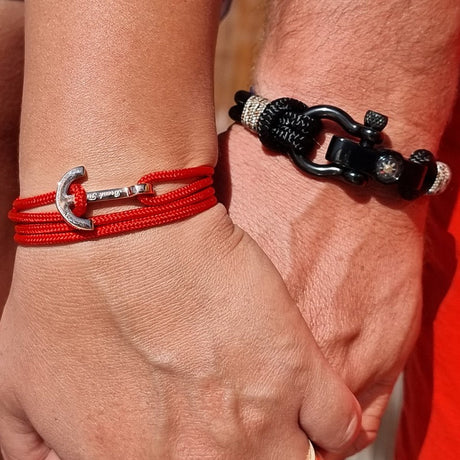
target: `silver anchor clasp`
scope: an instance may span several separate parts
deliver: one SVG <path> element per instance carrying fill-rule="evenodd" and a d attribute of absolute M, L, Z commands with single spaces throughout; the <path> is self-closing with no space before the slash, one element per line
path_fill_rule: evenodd
<path fill-rule="evenodd" d="M 57 209 L 67 223 L 73 227 L 79 230 L 89 231 L 94 230 L 94 224 L 92 220 L 78 217 L 73 213 L 71 208 L 75 204 L 73 195 L 68 194 L 70 185 L 76 180 L 87 176 L 87 172 L 83 165 L 67 171 L 57 184 L 56 197 L 55 201 Z M 88 202 L 92 202 L 114 200 L 130 198 L 137 195 L 150 194 L 155 193 L 151 184 L 145 184 L 137 184 L 132 186 L 89 192 L 86 193 L 86 198 Z"/>

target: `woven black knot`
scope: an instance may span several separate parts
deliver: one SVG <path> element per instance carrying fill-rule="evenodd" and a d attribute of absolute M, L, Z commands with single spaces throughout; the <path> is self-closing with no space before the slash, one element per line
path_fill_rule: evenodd
<path fill-rule="evenodd" d="M 272 150 L 283 153 L 287 153 L 293 150 L 300 153 L 307 154 L 311 151 L 314 145 L 314 139 L 321 129 L 322 125 L 320 120 L 309 116 L 304 113 L 308 110 L 308 106 L 297 100 L 289 98 L 280 98 L 269 103 L 261 115 L 258 122 L 258 131 L 259 137 L 264 146 Z"/>

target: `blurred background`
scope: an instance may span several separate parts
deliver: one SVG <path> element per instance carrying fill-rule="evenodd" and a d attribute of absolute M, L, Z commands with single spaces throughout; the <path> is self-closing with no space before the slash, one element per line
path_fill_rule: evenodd
<path fill-rule="evenodd" d="M 231 123 L 227 113 L 229 108 L 233 105 L 233 96 L 236 91 L 242 89 L 248 89 L 251 84 L 251 78 L 252 70 L 259 47 L 263 37 L 267 0 L 233 0 L 233 5 L 228 15 L 222 22 L 219 33 L 216 55 L 215 90 L 216 112 L 216 120 L 218 132 L 224 131 Z M 383 420 L 377 441 L 364 451 L 350 458 L 349 460 L 389 460 L 393 459 L 394 443 L 402 397 L 402 377 L 397 384 L 388 408 Z"/>
<path fill-rule="evenodd" d="M 232 123 L 227 113 L 229 108 L 233 105 L 233 94 L 240 89 L 248 89 L 251 83 L 251 75 L 254 62 L 263 36 L 266 10 L 266 0 L 233 0 L 233 4 L 227 16 L 221 24 L 219 32 L 216 55 L 215 74 L 215 86 L 216 118 L 218 133 L 223 131 Z"/>

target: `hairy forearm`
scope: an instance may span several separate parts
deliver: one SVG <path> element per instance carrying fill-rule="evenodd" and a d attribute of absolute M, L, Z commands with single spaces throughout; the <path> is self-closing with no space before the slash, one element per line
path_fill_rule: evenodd
<path fill-rule="evenodd" d="M 340 107 L 361 123 L 366 110 L 371 109 L 386 114 L 389 118 L 384 145 L 400 152 L 407 157 L 416 149 L 425 148 L 436 154 L 438 145 L 451 112 L 457 86 L 460 56 L 460 3 L 451 0 L 419 1 L 394 0 L 378 4 L 350 0 L 311 2 L 273 0 L 270 4 L 266 34 L 256 66 L 254 78 L 256 92 L 270 99 L 286 96 L 302 100 L 308 105 L 328 104 Z M 360 237 L 370 229 L 383 240 L 390 234 L 395 235 L 402 254 L 413 251 L 416 244 L 419 252 L 427 200 L 423 198 L 414 202 L 402 201 L 391 189 L 370 183 L 364 188 L 343 184 L 335 180 L 317 180 L 302 174 L 283 155 L 268 156 L 262 151 L 257 153 L 257 162 L 249 163 L 247 153 L 231 152 L 235 162 L 247 164 L 248 174 L 258 174 L 276 185 L 264 191 L 264 199 L 281 209 L 290 209 L 300 226 L 312 224 L 311 218 L 323 221 L 333 218 L 339 227 L 348 229 L 349 246 L 360 245 Z M 284 254 L 308 241 L 309 235 L 291 240 L 291 227 L 285 220 L 276 227 L 279 233 L 286 226 L 284 237 L 274 239 Z M 236 129 L 233 137 L 244 149 L 261 150 L 257 139 Z M 329 139 L 336 127 L 331 123 L 326 126 L 327 133 L 318 150 L 318 162 L 323 162 Z M 410 233 L 412 240 L 410 248 L 405 249 L 404 240 Z M 249 181 L 243 178 L 240 185 L 245 189 L 249 187 Z M 292 263 L 287 260 L 281 260 L 287 271 Z M 261 217 L 254 214 L 254 227 Z M 263 237 L 272 240 L 271 234 Z"/>
<path fill-rule="evenodd" d="M 159 170 L 215 163 L 216 148 L 212 96 L 213 49 L 217 30 L 220 3 L 201 0 L 196 2 L 180 1 L 171 4 L 156 0 L 97 2 L 46 0 L 34 0 L 26 3 L 26 58 L 20 165 L 22 194 L 28 195 L 52 188 L 65 171 L 80 164 L 85 165 L 92 179 L 99 187 L 132 182 L 147 172 Z"/>
<path fill-rule="evenodd" d="M 440 137 L 449 117 L 455 93 L 458 74 L 460 18 L 460 4 L 455 0 L 393 0 L 381 3 L 348 0 L 313 2 L 273 0 L 271 5 L 267 35 L 256 70 L 257 90 L 269 96 L 289 95 L 304 100 L 307 104 L 326 103 L 341 106 L 359 120 L 367 109 L 377 110 L 388 115 L 390 119 L 386 132 L 395 147 L 408 156 L 414 149 L 422 147 L 436 151 Z"/>

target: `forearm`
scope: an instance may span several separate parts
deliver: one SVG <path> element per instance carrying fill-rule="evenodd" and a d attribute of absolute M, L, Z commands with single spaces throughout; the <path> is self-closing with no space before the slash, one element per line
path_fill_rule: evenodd
<path fill-rule="evenodd" d="M 86 2 L 75 0 L 68 2 L 35 0 L 26 3 L 26 61 L 20 160 L 21 194 L 28 195 L 54 188 L 57 180 L 70 168 L 82 164 L 87 168 L 91 179 L 99 187 L 128 184 L 151 171 L 215 163 L 216 157 L 212 80 L 214 43 L 217 31 L 220 3 L 201 0 L 197 2 L 178 1 L 172 6 L 166 2 L 148 0 L 103 2 Z"/>
<path fill-rule="evenodd" d="M 20 149 L 20 176 L 21 196 L 29 196 L 55 190 L 57 181 L 71 168 L 84 164 L 88 173 L 86 190 L 97 190 L 132 184 L 148 172 L 215 164 L 217 152 L 213 104 L 213 55 L 221 2 L 174 2 L 174 12 L 165 2 L 148 0 L 102 2 L 33 0 L 26 3 L 26 39 L 25 80 Z M 149 306 L 136 302 L 138 281 L 145 278 L 135 270 L 124 270 L 125 282 L 119 283 L 120 271 L 124 265 L 141 266 L 145 263 L 145 250 L 154 254 L 155 265 L 168 262 L 173 247 L 180 247 L 183 254 L 199 266 L 204 259 L 200 251 L 212 244 L 216 235 L 232 233 L 232 228 L 223 208 L 216 206 L 209 211 L 178 223 L 81 244 L 54 246 L 41 250 L 20 246 L 15 267 L 28 267 L 17 271 L 17 283 L 29 283 L 35 297 L 42 299 L 53 292 L 58 271 L 77 274 L 76 295 L 88 299 L 88 306 L 97 295 L 91 292 L 87 285 L 102 283 L 111 296 L 116 285 L 142 310 L 148 311 Z M 170 272 L 155 273 L 151 288 L 161 292 L 161 285 L 168 282 Z M 135 204 L 126 201 L 117 206 L 116 211 Z M 94 213 L 110 213 L 111 204 Z M 116 294 L 112 302 L 106 300 L 108 309 L 117 298 Z M 135 324 L 142 328 L 142 321 L 136 319 Z M 162 183 L 154 188 L 162 193 Z M 102 270 L 101 257 L 107 267 Z"/>
<path fill-rule="evenodd" d="M 255 70 L 255 91 L 269 99 L 287 96 L 302 100 L 308 105 L 327 104 L 339 106 L 360 122 L 368 108 L 389 115 L 385 144 L 407 157 L 416 149 L 425 148 L 435 153 L 451 110 L 457 87 L 459 63 L 460 6 L 454 1 L 421 1 L 408 3 L 400 0 L 377 4 L 362 1 L 288 2 L 273 0 L 270 7 L 266 34 Z M 266 155 L 257 138 L 238 127 L 232 134 L 231 159 L 241 170 L 232 179 L 234 197 L 240 187 L 244 196 L 255 194 L 250 183 L 256 175 L 270 185 L 254 198 L 255 203 L 263 199 L 274 214 L 261 215 L 248 202 L 248 229 L 255 228 L 259 243 L 267 242 L 269 256 L 280 259 L 278 268 L 289 274 L 294 294 L 297 289 L 303 290 L 303 271 L 293 267 L 295 255 L 305 253 L 305 264 L 317 262 L 317 251 L 309 258 L 308 242 L 318 239 L 314 229 L 318 227 L 324 242 L 323 255 L 327 259 L 328 253 L 363 254 L 365 259 L 390 273 L 400 260 L 412 260 L 407 276 L 420 280 L 422 239 L 427 200 L 422 198 L 413 202 L 402 200 L 387 187 L 370 184 L 361 188 L 332 179 L 319 180 L 299 172 L 285 156 Z M 323 161 L 331 133 L 327 133 L 318 150 L 319 162 Z M 380 242 L 363 246 L 366 234 Z M 384 241 L 391 241 L 392 251 L 386 251 Z M 234 206 L 232 213 L 237 222 L 239 217 Z M 283 209 L 286 215 L 279 216 L 278 209 Z M 270 229 L 275 227 L 277 234 L 275 238 Z M 322 264 L 314 263 L 315 267 L 325 268 Z"/>
<path fill-rule="evenodd" d="M 369 108 L 389 116 L 386 132 L 385 146 L 395 149 L 407 157 L 416 149 L 425 148 L 436 154 L 443 131 L 450 116 L 457 89 L 460 65 L 460 3 L 450 0 L 418 0 L 414 2 L 399 0 L 375 4 L 364 1 L 287 2 L 273 0 L 269 11 L 266 37 L 255 69 L 256 92 L 269 98 L 289 96 L 302 100 L 309 105 L 332 104 L 342 108 L 360 121 Z M 368 186 L 361 188 L 347 184 L 339 189 L 340 182 L 332 180 L 316 180 L 301 174 L 284 156 L 273 157 L 261 154 L 260 158 L 267 170 L 272 170 L 274 160 L 276 172 L 283 171 L 272 183 L 279 185 L 266 190 L 273 202 L 294 214 L 298 233 L 315 228 L 315 223 L 329 222 L 329 231 L 322 236 L 324 248 L 318 250 L 326 260 L 329 252 L 343 253 L 350 258 L 347 268 L 353 274 L 354 260 L 366 259 L 370 273 L 379 272 L 390 286 L 395 267 L 399 268 L 401 278 L 411 280 L 415 284 L 420 282 L 422 262 L 423 232 L 427 199 L 408 202 L 380 187 L 377 191 Z M 311 233 L 307 232 L 300 241 L 289 237 L 277 239 L 277 243 L 285 252 L 297 253 L 307 244 Z M 291 275 L 291 282 L 301 290 L 303 273 Z M 323 158 L 328 144 L 329 132 L 318 150 L 319 157 Z M 258 142 L 253 138 L 246 137 L 247 142 Z M 390 252 L 384 241 L 388 241 L 392 248 Z M 294 192 L 297 197 L 293 205 L 292 198 Z M 342 232 L 346 234 L 346 245 L 343 240 Z M 299 197 L 298 190 L 304 191 Z"/>
<path fill-rule="evenodd" d="M 258 91 L 271 97 L 285 95 L 296 97 L 311 105 L 319 103 L 336 105 L 349 111 L 353 117 L 360 119 L 367 109 L 377 110 L 389 116 L 390 121 L 385 131 L 395 148 L 407 156 L 416 148 L 427 148 L 435 152 L 452 108 L 458 77 L 460 18 L 460 4 L 454 0 L 418 0 L 414 2 L 395 0 L 376 4 L 364 1 L 338 0 L 327 0 L 323 2 L 288 2 L 273 0 L 269 16 L 268 31 L 256 70 L 255 78 Z"/>

